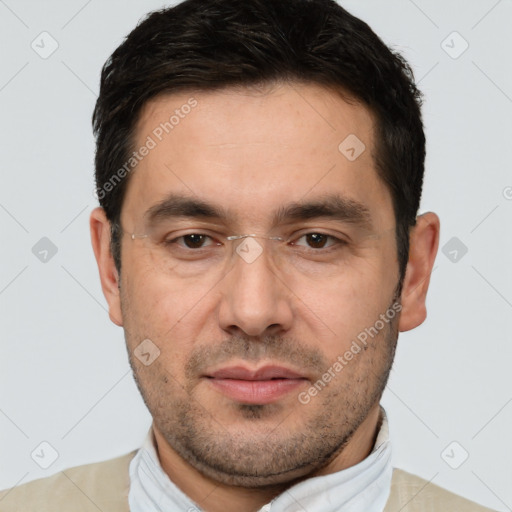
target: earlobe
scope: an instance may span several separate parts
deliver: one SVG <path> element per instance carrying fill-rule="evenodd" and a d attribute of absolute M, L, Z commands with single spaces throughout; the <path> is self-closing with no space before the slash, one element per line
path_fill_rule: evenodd
<path fill-rule="evenodd" d="M 439 242 L 440 222 L 438 216 L 431 211 L 418 217 L 416 225 L 411 229 L 410 240 L 409 257 L 401 295 L 402 310 L 399 323 L 399 331 L 406 331 L 419 326 L 426 319 L 426 297 Z"/>
<path fill-rule="evenodd" d="M 119 276 L 112 256 L 110 244 L 111 237 L 110 230 L 110 224 L 106 217 L 105 211 L 100 206 L 91 212 L 90 219 L 90 224 L 91 240 L 98 267 L 103 292 L 109 307 L 109 316 L 112 322 L 119 326 L 122 326 L 122 318 L 120 301 Z"/>

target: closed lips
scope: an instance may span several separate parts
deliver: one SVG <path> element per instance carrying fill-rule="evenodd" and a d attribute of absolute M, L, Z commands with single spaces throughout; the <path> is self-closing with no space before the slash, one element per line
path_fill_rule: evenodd
<path fill-rule="evenodd" d="M 233 379 L 238 380 L 261 381 L 277 379 L 305 379 L 305 377 L 292 370 L 283 367 L 275 366 L 266 366 L 253 371 L 240 366 L 233 366 L 220 369 L 207 375 L 205 377 L 216 379 Z"/>

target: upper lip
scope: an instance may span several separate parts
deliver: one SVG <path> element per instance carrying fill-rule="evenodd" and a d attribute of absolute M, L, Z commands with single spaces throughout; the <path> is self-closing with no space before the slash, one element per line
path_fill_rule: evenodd
<path fill-rule="evenodd" d="M 272 365 L 264 366 L 255 370 L 251 370 L 242 366 L 237 366 L 225 367 L 206 375 L 207 377 L 221 379 L 231 379 L 255 381 L 261 380 L 282 379 L 304 379 L 305 377 L 294 371 L 284 367 Z"/>

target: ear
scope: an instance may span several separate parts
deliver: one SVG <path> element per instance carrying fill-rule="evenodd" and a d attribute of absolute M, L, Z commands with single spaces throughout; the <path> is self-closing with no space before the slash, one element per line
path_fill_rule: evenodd
<path fill-rule="evenodd" d="M 93 248 L 99 271 L 102 289 L 109 306 L 109 316 L 112 322 L 118 326 L 122 326 L 122 320 L 119 285 L 119 276 L 112 256 L 110 244 L 111 237 L 110 228 L 110 223 L 107 219 L 105 212 L 101 206 L 93 210 L 90 216 L 90 225 L 91 239 Z"/>
<path fill-rule="evenodd" d="M 431 211 L 418 217 L 416 225 L 411 229 L 409 256 L 401 296 L 402 309 L 399 324 L 399 331 L 407 331 L 421 325 L 426 317 L 426 297 L 431 274 L 438 248 L 439 241 L 440 223 L 438 216 Z"/>

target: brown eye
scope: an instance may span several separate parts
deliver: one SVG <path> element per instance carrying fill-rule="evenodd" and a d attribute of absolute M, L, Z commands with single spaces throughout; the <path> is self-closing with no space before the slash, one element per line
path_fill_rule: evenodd
<path fill-rule="evenodd" d="M 332 235 L 319 232 L 311 232 L 303 235 L 296 239 L 292 244 L 293 245 L 307 251 L 314 252 L 324 252 L 330 249 L 342 248 L 346 243 L 345 241 Z M 325 248 L 325 251 L 321 250 Z"/>
<path fill-rule="evenodd" d="M 327 235 L 322 234 L 318 233 L 313 233 L 306 235 L 306 239 L 309 246 L 313 248 L 323 248 L 326 244 L 328 240 L 330 237 Z"/>
<path fill-rule="evenodd" d="M 188 248 L 195 249 L 203 247 L 205 240 L 210 237 L 205 236 L 207 235 L 195 234 L 190 234 L 182 237 L 184 243 Z"/>

